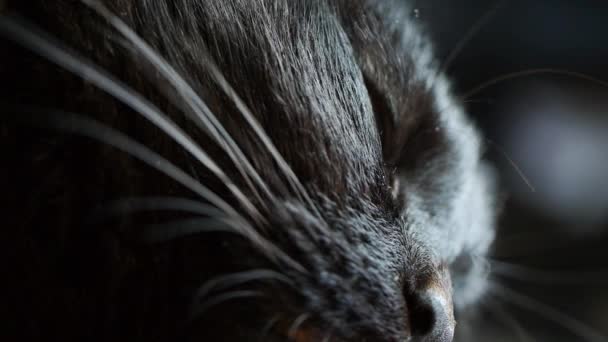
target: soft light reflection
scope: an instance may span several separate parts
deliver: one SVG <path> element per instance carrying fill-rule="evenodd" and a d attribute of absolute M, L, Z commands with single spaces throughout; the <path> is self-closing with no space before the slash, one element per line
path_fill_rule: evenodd
<path fill-rule="evenodd" d="M 521 200 L 551 216 L 569 223 L 575 223 L 586 225 L 598 225 L 608 220 L 608 133 L 608 108 L 597 102 L 591 102 L 587 99 L 577 98 L 575 93 L 563 91 L 547 86 L 532 88 L 527 95 L 519 98 L 509 107 L 502 143 L 510 157 L 515 161 L 534 186 L 536 192 L 533 193 L 512 174 L 509 179 Z"/>

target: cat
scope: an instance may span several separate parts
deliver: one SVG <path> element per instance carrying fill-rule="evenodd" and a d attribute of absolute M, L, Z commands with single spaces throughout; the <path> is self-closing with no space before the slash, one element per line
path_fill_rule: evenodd
<path fill-rule="evenodd" d="M 13 332 L 23 339 L 103 340 L 302 341 L 452 341 L 459 312 L 477 304 L 487 285 L 484 258 L 494 238 L 495 204 L 493 171 L 479 158 L 483 143 L 433 57 L 431 41 L 415 21 L 407 2 L 392 0 L 233 0 L 179 1 L 121 0 L 7 1 L 0 18 L 2 95 L 0 134 L 4 164 L 2 172 L 7 239 L 11 295 L 8 304 L 15 321 Z"/>

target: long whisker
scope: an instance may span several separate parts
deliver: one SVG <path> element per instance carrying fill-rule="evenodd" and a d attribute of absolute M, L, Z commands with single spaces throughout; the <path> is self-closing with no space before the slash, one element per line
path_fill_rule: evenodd
<path fill-rule="evenodd" d="M 295 340 L 297 337 L 299 328 L 304 324 L 306 320 L 307 320 L 312 316 L 308 313 L 303 313 L 296 318 L 291 325 L 288 330 L 287 335 L 290 339 Z"/>
<path fill-rule="evenodd" d="M 466 46 L 479 32 L 496 14 L 505 4 L 507 0 L 499 0 L 479 18 L 468 30 L 452 50 L 438 69 L 435 78 L 436 80 L 438 75 L 445 73 L 449 68 L 453 62 L 460 54 Z"/>
<path fill-rule="evenodd" d="M 498 151 L 500 155 L 504 158 L 513 169 L 516 173 L 530 190 L 533 193 L 537 192 L 535 187 L 530 180 L 526 175 L 522 169 L 507 153 L 505 150 L 496 143 L 490 139 L 486 138 L 484 140 L 497 151 Z"/>
<path fill-rule="evenodd" d="M 266 269 L 260 269 L 256 270 L 253 270 L 225 275 L 209 280 L 202 286 L 199 289 L 196 293 L 195 297 L 198 301 L 214 291 L 223 290 L 235 286 L 254 281 L 265 280 L 271 280 L 278 281 L 293 287 L 294 285 L 291 279 L 282 274 L 272 270 Z"/>
<path fill-rule="evenodd" d="M 73 73 L 92 83 L 99 88 L 115 97 L 161 129 L 190 153 L 222 181 L 230 191 L 257 221 L 264 221 L 263 217 L 237 186 L 205 152 L 184 132 L 172 121 L 168 118 L 157 108 L 126 85 L 84 58 L 71 51 L 49 37 L 44 37 L 29 26 L 9 16 L 5 16 L 0 19 L 0 32 L 8 38 Z"/>
<path fill-rule="evenodd" d="M 201 202 L 181 197 L 132 197 L 114 201 L 105 205 L 99 210 L 100 214 L 96 216 L 102 215 L 107 216 L 123 216 L 126 214 L 145 211 L 177 211 L 207 216 L 212 217 L 219 216 L 223 213 L 214 207 Z"/>
<path fill-rule="evenodd" d="M 30 118 L 31 123 L 40 125 L 49 129 L 49 127 L 90 138 L 116 148 L 136 158 L 173 179 L 204 199 L 222 211 L 228 216 L 222 227 L 216 229 L 221 230 L 227 230 L 226 226 L 232 227 L 234 231 L 246 237 L 272 260 L 280 259 L 303 273 L 307 272 L 303 267 L 259 234 L 241 214 L 216 194 L 166 159 L 150 149 L 118 131 L 94 120 L 80 115 L 56 111 L 45 111 L 44 116 L 40 111 L 23 108 L 19 120 L 28 120 L 22 116 L 28 113 L 35 114 L 35 118 Z M 201 224 L 197 226 L 201 231 Z M 214 219 L 216 225 L 218 220 Z"/>
<path fill-rule="evenodd" d="M 545 68 L 540 68 L 536 69 L 529 69 L 505 74 L 494 78 L 480 84 L 464 94 L 462 97 L 465 101 L 483 90 L 492 86 L 509 80 L 536 75 L 551 75 L 566 76 L 591 82 L 604 87 L 608 87 L 608 82 L 583 73 L 561 69 Z"/>
<path fill-rule="evenodd" d="M 492 140 L 488 138 L 482 138 L 485 143 L 489 146 L 495 149 L 508 163 L 512 167 L 516 174 L 533 193 L 537 191 L 533 184 L 522 169 L 508 154 L 501 146 Z M 456 132 L 465 136 L 471 133 L 465 133 L 457 129 Z M 446 108 L 441 111 L 448 110 Z M 428 132 L 432 132 L 432 130 L 428 130 Z"/>
<path fill-rule="evenodd" d="M 505 301 L 530 311 L 536 313 L 543 318 L 556 323 L 562 327 L 575 334 L 587 341 L 600 342 L 608 341 L 606 337 L 585 324 L 558 310 L 530 297 L 521 294 L 504 286 L 494 282 L 489 288 L 489 290 Z"/>
<path fill-rule="evenodd" d="M 311 209 L 315 211 L 318 217 L 322 217 L 319 212 L 318 209 L 308 194 L 306 190 L 296 175 L 276 147 L 248 107 L 231 86 L 217 66 L 209 56 L 206 65 L 217 84 L 221 87 L 228 97 L 232 100 L 239 111 L 261 141 L 286 177 L 293 189 L 303 200 L 307 202 Z"/>
<path fill-rule="evenodd" d="M 545 68 L 540 68 L 536 69 L 528 69 L 503 75 L 482 83 L 458 98 L 465 103 L 471 101 L 471 97 L 485 89 L 499 83 L 514 79 L 536 75 L 555 75 L 566 76 L 587 81 L 608 88 L 608 82 L 583 73 L 572 71 L 559 69 Z M 488 139 L 484 139 L 502 155 L 513 168 L 517 174 L 531 190 L 532 192 L 536 192 L 536 190 L 529 178 L 525 175 L 523 171 L 512 158 L 510 158 L 506 152 L 492 141 Z M 439 110 L 440 114 L 457 105 L 457 103 L 452 104 Z"/>
<path fill-rule="evenodd" d="M 195 307 L 191 312 L 191 319 L 193 320 L 199 317 L 212 307 L 228 301 L 231 301 L 236 299 L 255 298 L 263 297 L 264 296 L 261 292 L 257 291 L 245 290 L 240 291 L 235 291 L 219 295 Z"/>
<path fill-rule="evenodd" d="M 94 0 L 81 0 L 86 4 L 97 10 L 99 14 L 106 18 L 111 24 L 137 47 L 169 79 L 177 89 L 185 91 L 190 98 L 198 104 L 207 117 L 222 134 L 224 138 L 246 165 L 258 183 L 263 185 L 263 182 L 242 154 L 230 136 L 222 127 L 205 105 L 183 78 L 177 77 L 178 73 L 171 69 L 168 63 L 164 62 L 141 38 L 99 2 Z M 318 209 L 297 177 L 270 139 L 262 127 L 242 100 L 230 85 L 208 54 L 206 65 L 217 84 L 222 88 L 228 97 L 232 99 L 237 108 L 269 152 L 296 192 L 306 200 L 311 209 L 316 211 L 317 216 L 321 217 Z M 198 112 L 200 118 L 205 117 Z M 270 194 L 269 190 L 265 191 Z"/>
<path fill-rule="evenodd" d="M 535 341 L 529 334 L 527 334 L 522 326 L 515 317 L 506 310 L 501 303 L 491 298 L 488 297 L 484 298 L 484 303 L 489 311 L 495 315 L 496 315 L 498 319 L 508 327 L 512 329 L 514 333 L 518 336 L 519 341 L 526 342 Z"/>
<path fill-rule="evenodd" d="M 23 107 L 19 107 L 20 115 L 18 119 L 36 125 L 86 137 L 104 143 L 128 154 L 166 175 L 176 182 L 181 184 L 194 193 L 198 195 L 229 216 L 247 222 L 233 207 L 212 191 L 193 178 L 188 174 L 165 158 L 142 144 L 127 136 L 121 132 L 86 116 L 57 110 L 46 110 Z"/>
<path fill-rule="evenodd" d="M 502 248 L 493 250 L 490 256 L 495 259 L 498 258 L 512 258 L 529 256 L 533 256 L 561 251 L 561 250 L 572 247 L 572 241 L 563 237 L 555 236 L 550 243 L 547 240 L 547 232 L 543 231 L 528 231 L 516 233 L 508 234 L 500 237 L 500 244 Z M 506 247 L 506 251 L 501 250 Z"/>
<path fill-rule="evenodd" d="M 115 15 L 101 2 L 93 0 L 83 0 L 81 1 L 93 9 L 104 18 L 133 45 L 142 56 L 155 67 L 183 98 L 196 117 L 189 116 L 200 128 L 209 133 L 212 137 L 227 154 L 238 169 L 262 205 L 265 201 L 260 198 L 256 187 L 252 185 L 249 176 L 253 177 L 256 183 L 271 200 L 275 197 L 268 188 L 255 169 L 223 126 L 201 98 L 179 73 L 133 30 Z"/>
<path fill-rule="evenodd" d="M 236 223 L 226 218 L 200 217 L 176 220 L 168 223 L 160 223 L 147 225 L 139 237 L 144 241 L 150 244 L 161 243 L 193 235 L 197 235 L 203 233 L 211 233 L 216 232 L 233 233 L 245 236 L 240 229 L 235 229 Z"/>
<path fill-rule="evenodd" d="M 261 331 L 259 336 L 261 341 L 266 341 L 268 336 L 272 331 L 281 319 L 281 315 L 280 314 L 276 314 L 268 320 L 268 321 L 264 326 Z"/>
<path fill-rule="evenodd" d="M 529 282 L 540 283 L 544 284 L 548 283 L 553 285 L 562 284 L 598 284 L 608 281 L 608 270 L 582 272 L 578 271 L 574 272 L 559 271 L 557 272 L 537 269 L 505 262 L 490 260 L 493 273 L 513 279 Z"/>
<path fill-rule="evenodd" d="M 205 233 L 219 232 L 226 233 L 235 233 L 255 242 L 261 250 L 263 252 L 272 259 L 278 258 L 296 270 L 303 273 L 307 273 L 306 269 L 299 263 L 293 259 L 269 241 L 258 235 L 254 232 L 254 237 L 258 240 L 252 240 L 250 226 L 242 226 L 241 222 L 235 220 L 230 218 L 214 217 L 197 217 L 193 218 L 176 220 L 170 222 L 147 225 L 145 230 L 141 236 L 147 243 L 161 243 L 178 238 Z"/>

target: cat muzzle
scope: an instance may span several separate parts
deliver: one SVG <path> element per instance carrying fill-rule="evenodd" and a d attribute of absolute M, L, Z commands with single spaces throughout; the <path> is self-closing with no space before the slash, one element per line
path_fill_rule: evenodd
<path fill-rule="evenodd" d="M 427 342 L 452 342 L 456 323 L 455 321 L 452 298 L 452 289 L 450 276 L 447 268 L 442 267 L 438 272 L 419 283 L 416 289 L 406 294 L 406 299 L 410 324 L 410 330 L 414 341 Z"/>

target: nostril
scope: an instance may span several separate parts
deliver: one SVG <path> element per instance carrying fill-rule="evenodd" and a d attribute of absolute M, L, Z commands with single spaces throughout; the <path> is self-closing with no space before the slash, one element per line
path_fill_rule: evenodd
<path fill-rule="evenodd" d="M 406 298 L 411 334 L 414 336 L 424 336 L 428 334 L 432 331 L 436 319 L 433 307 L 426 299 L 417 294 L 407 295 Z"/>
<path fill-rule="evenodd" d="M 432 287 L 427 289 L 416 291 L 406 294 L 406 298 L 411 334 L 425 342 L 451 342 L 453 338 L 455 322 L 454 323 L 452 304 L 448 294 L 442 289 Z"/>

